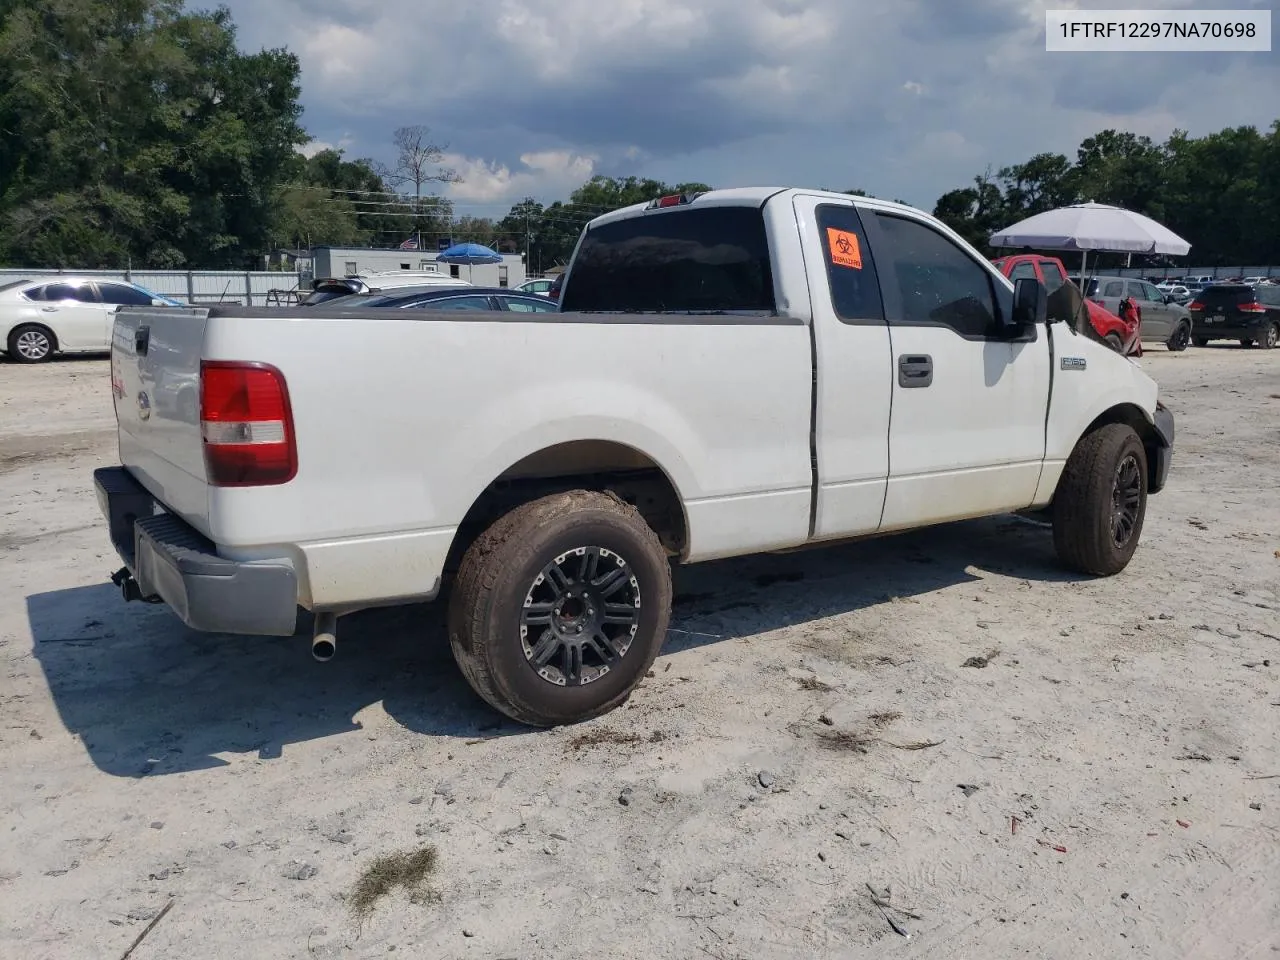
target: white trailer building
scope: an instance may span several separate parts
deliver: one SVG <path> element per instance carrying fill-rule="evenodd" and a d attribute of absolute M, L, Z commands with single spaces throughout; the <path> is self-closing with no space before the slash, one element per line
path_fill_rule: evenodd
<path fill-rule="evenodd" d="M 499 287 L 516 287 L 527 278 L 522 254 L 503 254 L 501 263 L 470 266 L 438 263 L 435 251 L 368 248 L 322 247 L 312 249 L 314 279 L 338 278 L 366 273 L 391 271 L 434 272 L 468 281 L 476 286 Z"/>

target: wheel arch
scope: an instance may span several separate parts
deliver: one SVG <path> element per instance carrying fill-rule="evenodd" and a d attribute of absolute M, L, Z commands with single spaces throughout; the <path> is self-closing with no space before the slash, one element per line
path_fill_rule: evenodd
<path fill-rule="evenodd" d="M 683 496 L 670 471 L 648 452 L 618 440 L 577 439 L 557 442 L 523 456 L 500 472 L 473 500 L 459 527 L 446 562 L 446 570 L 454 570 L 468 547 L 496 518 L 524 503 L 554 493 L 580 489 L 611 493 L 636 507 L 656 533 L 669 554 L 678 557 L 686 555 L 690 541 L 689 519 Z"/>
<path fill-rule="evenodd" d="M 1168 444 L 1157 429 L 1153 420 L 1137 405 L 1130 403 L 1120 403 L 1109 408 L 1093 419 L 1082 433 L 1081 438 L 1108 424 L 1121 424 L 1131 427 L 1138 435 L 1146 452 L 1148 489 L 1152 492 L 1159 491 L 1161 484 L 1158 474 L 1159 450 Z"/>

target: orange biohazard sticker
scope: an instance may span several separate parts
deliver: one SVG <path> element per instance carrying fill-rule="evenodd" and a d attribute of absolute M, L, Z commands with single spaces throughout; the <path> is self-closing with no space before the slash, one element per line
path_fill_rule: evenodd
<path fill-rule="evenodd" d="M 859 270 L 863 267 L 858 236 L 850 232 L 834 228 L 828 226 L 827 235 L 832 264 Z"/>

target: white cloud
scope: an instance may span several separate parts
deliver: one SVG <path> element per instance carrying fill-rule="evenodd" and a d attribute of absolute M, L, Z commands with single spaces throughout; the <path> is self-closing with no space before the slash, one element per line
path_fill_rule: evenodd
<path fill-rule="evenodd" d="M 442 163 L 458 172 L 463 181 L 447 185 L 447 196 L 455 201 L 488 204 L 514 203 L 528 196 L 565 196 L 593 175 L 597 157 L 578 155 L 565 151 L 544 151 L 521 154 L 519 167 L 513 170 L 505 164 L 448 153 Z"/>
<path fill-rule="evenodd" d="M 548 201 L 563 196 L 595 172 L 704 180 L 721 186 L 744 182 L 837 184 L 926 203 L 992 165 L 997 169 L 1044 151 L 1072 153 L 1081 138 L 1110 126 L 1163 138 L 1176 126 L 1198 135 L 1242 122 L 1266 125 L 1275 119 L 1280 67 L 1271 55 L 1051 54 L 1044 51 L 1044 9 L 1105 6 L 1107 0 L 690 0 L 492 0 L 484 4 L 424 4 L 419 0 L 228 0 L 246 47 L 286 45 L 300 56 L 306 125 L 322 142 L 339 144 L 349 130 L 348 153 L 390 161 L 392 129 L 417 122 L 430 126 L 467 182 L 445 188 L 460 203 L 507 203 L 529 194 Z M 1130 7 L 1186 6 L 1193 0 L 1131 0 Z"/>
<path fill-rule="evenodd" d="M 297 152 L 308 159 L 327 150 L 345 151 L 353 144 L 353 139 L 349 136 L 344 136 L 335 143 L 322 140 L 312 140 L 296 148 Z"/>

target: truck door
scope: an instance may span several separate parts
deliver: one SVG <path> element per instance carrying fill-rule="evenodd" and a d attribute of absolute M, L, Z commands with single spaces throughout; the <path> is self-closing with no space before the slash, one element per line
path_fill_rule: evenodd
<path fill-rule="evenodd" d="M 888 473 L 889 412 L 892 393 L 892 368 L 889 339 L 875 266 L 857 208 L 850 202 L 799 194 L 794 202 L 806 272 L 809 280 L 816 363 L 814 441 L 816 456 L 817 486 L 812 536 L 818 540 L 875 532 L 880 525 Z"/>
<path fill-rule="evenodd" d="M 907 213 L 863 207 L 861 213 L 879 275 L 892 349 L 893 400 L 889 438 L 889 471 L 882 531 L 1024 508 L 1034 500 L 1045 449 L 1045 426 L 1050 383 L 1048 331 L 1041 325 L 1013 340 L 1000 331 L 996 310 L 1011 309 L 1012 297 L 996 270 L 931 224 Z"/>

